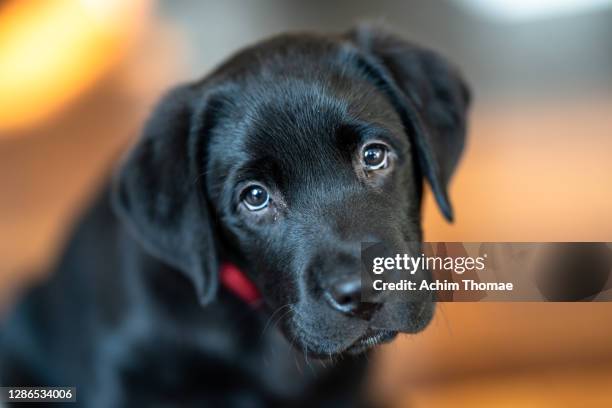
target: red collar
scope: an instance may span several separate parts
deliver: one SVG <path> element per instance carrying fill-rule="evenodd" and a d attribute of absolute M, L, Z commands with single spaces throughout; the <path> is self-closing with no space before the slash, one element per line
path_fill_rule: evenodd
<path fill-rule="evenodd" d="M 261 294 L 257 288 L 253 283 L 236 265 L 229 263 L 223 263 L 220 267 L 220 281 L 223 286 L 235 295 L 251 306 L 258 306 L 262 298 Z"/>

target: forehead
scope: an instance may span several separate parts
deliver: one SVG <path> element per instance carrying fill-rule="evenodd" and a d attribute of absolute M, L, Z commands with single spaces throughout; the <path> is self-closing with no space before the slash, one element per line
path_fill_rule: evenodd
<path fill-rule="evenodd" d="M 297 157 L 303 160 L 314 159 L 308 155 L 320 156 L 321 152 L 333 153 L 342 150 L 359 141 L 367 129 L 379 131 L 391 136 L 405 139 L 404 133 L 400 118 L 386 98 L 374 87 L 366 82 L 351 78 L 333 77 L 306 80 L 301 78 L 283 78 L 282 80 L 262 81 L 242 94 L 242 107 L 240 111 L 244 112 L 241 135 L 233 140 L 235 146 L 248 154 L 249 159 L 255 160 L 264 156 L 281 161 L 289 156 L 294 163 Z"/>
<path fill-rule="evenodd" d="M 256 96 L 248 108 L 245 137 L 241 142 L 242 147 L 249 155 L 252 160 L 264 156 L 279 160 L 290 155 L 298 154 L 307 155 L 321 149 L 331 149 L 335 146 L 337 129 L 351 119 L 349 111 L 350 107 L 348 101 L 334 94 L 319 84 L 306 84 L 300 81 L 288 80 L 283 84 L 274 84 L 263 93 Z"/>
<path fill-rule="evenodd" d="M 367 80 L 328 72 L 314 76 L 262 75 L 252 78 L 234 89 L 233 96 L 226 100 L 221 122 L 215 131 L 209 146 L 208 176 L 211 191 L 220 191 L 224 185 L 250 180 L 267 181 L 282 188 L 294 185 L 296 180 L 308 181 L 317 184 L 342 178 L 353 179 L 351 163 L 356 147 L 366 136 L 375 137 L 380 133 L 395 140 L 395 145 L 404 151 L 408 141 L 399 116 L 385 96 Z"/>

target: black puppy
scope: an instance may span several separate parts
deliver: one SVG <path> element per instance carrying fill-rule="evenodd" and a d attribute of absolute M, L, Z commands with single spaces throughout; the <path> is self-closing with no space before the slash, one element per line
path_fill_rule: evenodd
<path fill-rule="evenodd" d="M 427 179 L 446 218 L 453 218 L 446 188 L 464 145 L 468 91 L 455 69 L 439 56 L 384 32 L 363 27 L 342 35 L 324 36 L 310 34 L 282 35 L 240 52 L 203 80 L 176 88 L 163 99 L 146 126 L 144 134 L 118 172 L 115 182 L 80 224 L 51 282 L 33 290 L 17 309 L 3 333 L 1 385 L 77 386 L 77 398 L 81 405 L 107 407 L 165 406 L 195 404 L 253 406 L 328 403 L 333 406 L 352 405 L 358 396 L 363 375 L 363 351 L 402 332 L 413 333 L 425 328 L 433 313 L 433 302 L 360 303 L 359 247 L 361 241 L 379 241 L 399 252 L 417 253 L 421 239 L 420 210 L 423 177 Z M 261 293 L 262 305 L 254 308 L 219 283 L 221 261 L 235 264 Z"/>

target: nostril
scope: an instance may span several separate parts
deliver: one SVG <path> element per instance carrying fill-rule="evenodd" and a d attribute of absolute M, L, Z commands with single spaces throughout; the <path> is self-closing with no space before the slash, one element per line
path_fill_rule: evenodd
<path fill-rule="evenodd" d="M 337 297 L 337 302 L 341 305 L 348 305 L 354 302 L 354 297 L 349 295 L 341 295 L 338 299 Z"/>
<path fill-rule="evenodd" d="M 359 303 L 360 299 L 361 283 L 359 279 L 350 278 L 352 279 L 344 279 L 338 282 L 332 286 L 331 290 L 331 294 L 334 301 L 339 305 L 346 307 L 352 307 Z"/>
<path fill-rule="evenodd" d="M 326 293 L 326 297 L 331 306 L 336 310 L 344 314 L 351 315 L 364 319 L 369 319 L 374 311 L 379 308 L 379 304 L 361 302 L 361 281 L 359 277 L 348 277 L 337 281 L 332 285 Z"/>

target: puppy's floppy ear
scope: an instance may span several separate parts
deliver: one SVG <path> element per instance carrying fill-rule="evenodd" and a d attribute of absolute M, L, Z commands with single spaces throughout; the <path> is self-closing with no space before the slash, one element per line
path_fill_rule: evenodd
<path fill-rule="evenodd" d="M 468 88 L 458 72 L 445 59 L 431 51 L 423 49 L 387 32 L 366 26 L 362 26 L 350 32 L 349 37 L 365 55 L 362 64 L 368 76 L 386 92 L 402 117 L 406 129 L 413 139 L 416 149 L 421 170 L 428 180 L 440 208 L 447 219 L 452 222 L 453 213 L 447 190 L 448 184 L 464 146 L 466 127 L 466 113 L 470 98 Z"/>
<path fill-rule="evenodd" d="M 178 87 L 167 94 L 154 110 L 139 140 L 120 168 L 114 181 L 113 204 L 118 215 L 148 252 L 164 262 L 180 270 L 193 281 L 200 301 L 204 305 L 214 297 L 218 283 L 218 261 L 212 224 L 204 186 L 203 169 L 199 168 L 206 156 L 207 134 L 212 125 L 214 114 L 208 109 L 209 103 L 201 88 L 187 85 Z"/>

